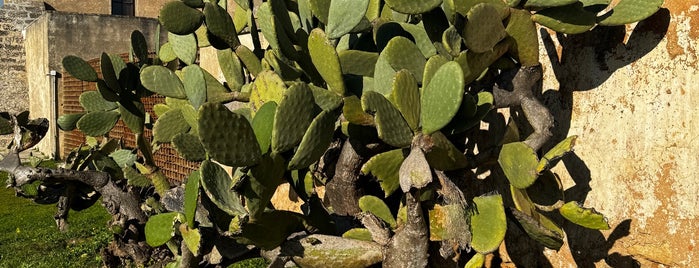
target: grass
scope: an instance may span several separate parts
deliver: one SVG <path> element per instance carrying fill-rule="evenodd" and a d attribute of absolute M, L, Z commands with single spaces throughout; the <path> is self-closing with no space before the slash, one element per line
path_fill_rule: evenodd
<path fill-rule="evenodd" d="M 56 213 L 56 205 L 41 205 L 20 197 L 15 197 L 13 189 L 9 189 L 2 187 L 0 191 L 0 267 L 100 267 L 102 262 L 98 251 L 107 245 L 111 239 L 111 234 L 106 224 L 110 216 L 99 202 L 87 209 L 79 212 L 75 211 L 70 211 L 68 222 L 69 226 L 68 231 L 63 233 L 58 230 L 52 216 Z M 7 175 L 0 173 L 0 183 L 4 183 Z"/>

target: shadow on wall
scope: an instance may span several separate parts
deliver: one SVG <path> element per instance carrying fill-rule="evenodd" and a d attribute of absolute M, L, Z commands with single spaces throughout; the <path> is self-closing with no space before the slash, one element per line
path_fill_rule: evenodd
<path fill-rule="evenodd" d="M 556 37 L 561 49 L 557 50 L 556 45 L 547 31 L 541 30 L 541 36 L 555 75 L 560 84 L 560 90 L 547 90 L 542 97 L 555 119 L 554 136 L 548 144 L 543 147 L 544 152 L 567 137 L 570 129 L 573 103 L 573 92 L 592 90 L 603 84 L 615 71 L 632 63 L 647 54 L 659 44 L 667 32 L 670 22 L 670 11 L 662 8 L 657 13 L 643 21 L 639 22 L 627 39 L 625 26 L 609 27 L 597 27 L 588 33 L 566 36 L 559 33 Z M 631 256 L 626 256 L 616 252 L 609 252 L 616 241 L 630 234 L 632 219 L 627 219 L 618 224 L 607 238 L 598 230 L 591 230 L 566 221 L 557 213 L 545 214 L 556 222 L 560 223 L 566 234 L 573 259 L 578 267 L 595 267 L 595 263 L 604 260 L 610 267 L 639 267 L 639 263 Z M 553 267 L 543 254 L 543 248 L 531 239 L 519 227 L 513 226 L 507 230 L 521 234 L 512 234 L 519 239 L 505 242 L 511 259 L 519 267 Z M 565 191 L 566 201 L 576 201 L 584 203 L 591 189 L 590 184 L 591 178 L 590 171 L 583 160 L 574 153 L 563 157 L 562 161 L 576 185 Z M 513 114 L 519 126 L 527 121 L 517 117 L 521 112 Z M 589 56 L 590 49 L 594 54 L 594 58 Z"/>

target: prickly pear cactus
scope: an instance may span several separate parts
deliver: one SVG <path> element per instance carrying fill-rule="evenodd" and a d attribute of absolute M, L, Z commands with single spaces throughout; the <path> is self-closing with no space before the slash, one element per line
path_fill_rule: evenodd
<path fill-rule="evenodd" d="M 550 141 L 551 116 L 536 95 L 540 72 L 537 24 L 564 34 L 584 33 L 594 27 L 625 24 L 642 20 L 657 11 L 663 1 L 623 0 L 604 13 L 610 1 L 511 1 L 313 0 L 249 2 L 245 1 L 187 1 L 173 1 L 163 6 L 159 19 L 170 37 L 154 58 L 148 58 L 142 35 L 135 34 L 132 41 L 139 63 L 125 63 L 104 53 L 101 78 L 78 57 L 68 56 L 62 61 L 65 69 L 79 79 L 98 83 L 99 92 L 86 92 L 80 99 L 86 113 L 63 115 L 58 123 L 63 130 L 76 128 L 93 137 L 106 134 L 120 118 L 142 134 L 144 126 L 153 130 L 153 144 L 141 142 L 138 149 L 145 157 L 132 165 L 153 166 L 148 156 L 162 143 L 171 143 L 181 156 L 203 164 L 186 185 L 186 210 L 153 215 L 146 226 L 146 241 L 153 246 L 181 244 L 197 257 L 212 253 L 200 240 L 225 238 L 267 250 L 281 247 L 278 260 L 291 260 L 304 267 L 321 267 L 349 256 L 360 259 L 346 267 L 366 267 L 382 261 L 388 267 L 411 267 L 429 263 L 457 262 L 468 267 L 482 267 L 486 255 L 499 248 L 509 228 L 519 228 L 547 248 L 559 249 L 564 235 L 559 222 L 544 217 L 541 211 L 559 211 L 562 218 L 587 228 L 604 229 L 609 227 L 601 213 L 564 198 L 547 205 L 528 195 L 558 180 L 549 170 L 561 156 L 571 151 L 576 137 L 567 138 L 543 154 L 539 153 Z M 496 116 L 495 108 L 521 107 L 535 132 L 523 138 L 513 120 Z M 286 183 L 303 207 L 296 212 L 278 210 L 272 198 L 278 186 Z M 317 233 L 336 236 L 328 241 L 361 239 L 371 244 L 369 257 L 362 256 L 355 247 L 322 246 L 322 241 L 307 235 Z M 198 49 L 212 45 L 222 72 L 223 82 L 198 65 Z M 168 103 L 154 106 L 155 124 L 146 123 L 140 96 L 154 93 L 168 97 Z M 143 186 L 143 176 L 156 178 L 153 168 L 123 167 Z M 242 46 L 238 34 L 251 30 L 254 47 Z M 459 260 L 470 247 L 477 252 L 470 260 Z M 303 256 L 304 248 L 324 259 Z M 261 47 L 260 37 L 266 38 L 269 47 Z M 469 188 L 475 181 L 488 187 Z M 410 241 L 415 245 L 405 246 L 399 241 Z M 235 14 L 224 8 L 235 5 Z M 479 128 L 487 120 L 491 128 Z M 184 250 L 178 260 L 186 260 Z"/>

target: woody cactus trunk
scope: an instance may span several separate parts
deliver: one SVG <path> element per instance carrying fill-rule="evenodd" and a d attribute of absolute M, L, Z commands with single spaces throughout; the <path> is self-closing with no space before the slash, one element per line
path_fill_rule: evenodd
<path fill-rule="evenodd" d="M 185 267 L 210 264 L 230 264 L 260 253 L 275 265 L 292 262 L 301 267 L 365 267 L 380 264 L 386 267 L 482 267 L 487 255 L 497 250 L 506 237 L 506 228 L 519 228 L 546 248 L 559 249 L 566 234 L 548 215 L 559 213 L 564 219 L 591 229 L 609 229 L 603 214 L 565 198 L 557 176 L 548 169 L 573 147 L 576 137 L 552 141 L 553 117 L 541 101 L 541 78 L 537 24 L 563 34 L 583 33 L 595 27 L 615 26 L 640 21 L 657 11 L 663 0 L 622 0 L 612 7 L 609 0 L 423 0 L 270 0 L 257 5 L 252 1 L 235 0 L 235 11 L 225 9 L 225 1 L 182 0 L 170 2 L 163 7 L 158 20 L 169 33 L 169 42 L 155 48 L 156 56 L 149 56 L 143 35 L 133 32 L 130 62 L 106 53 L 101 56 L 101 78 L 81 59 L 70 55 L 62 60 L 66 70 L 78 79 L 97 83 L 97 91 L 84 93 L 79 99 L 86 113 L 61 115 L 57 123 L 62 130 L 78 129 L 95 140 L 73 152 L 65 169 L 51 170 L 21 166 L 16 158 L 17 149 L 2 162 L 2 169 L 14 174 L 10 182 L 21 194 L 32 181 L 58 188 L 64 208 L 96 201 L 90 191 L 98 191 L 106 208 L 114 215 L 115 255 L 142 264 L 158 260 Z M 182 185 L 170 185 L 153 161 L 153 152 L 169 142 L 183 158 L 202 164 Z M 301 213 L 279 210 L 269 201 L 278 186 L 286 182 L 304 203 Z M 198 65 L 199 48 L 214 46 L 224 78 L 223 83 Z M 126 148 L 104 136 L 121 119 L 137 137 L 138 148 Z M 165 103 L 154 106 L 154 114 L 147 114 L 140 98 L 153 94 L 166 96 Z M 26 128 L 15 118 L 1 121 L 4 133 L 19 136 Z M 530 125 L 524 128 L 495 110 L 512 107 L 509 114 Z M 252 32 L 254 47 L 242 46 L 237 34 Z M 262 48 L 257 32 L 262 34 L 270 46 Z M 153 137 L 144 137 L 144 128 L 152 129 Z"/>

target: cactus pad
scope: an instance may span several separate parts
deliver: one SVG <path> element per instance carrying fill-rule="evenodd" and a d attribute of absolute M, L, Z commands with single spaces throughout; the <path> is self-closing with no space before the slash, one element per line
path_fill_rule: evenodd
<path fill-rule="evenodd" d="M 206 152 L 202 145 L 197 136 L 191 134 L 185 133 L 180 133 L 172 137 L 172 143 L 173 147 L 177 150 L 181 157 L 189 161 L 202 161 L 206 159 Z"/>
<path fill-rule="evenodd" d="M 342 237 L 352 239 L 366 241 L 371 242 L 373 241 L 371 233 L 368 229 L 364 228 L 354 228 L 349 230 L 342 234 Z"/>
<path fill-rule="evenodd" d="M 601 230 L 606 230 L 611 229 L 609 225 L 606 218 L 595 210 L 591 208 L 585 208 L 580 205 L 577 201 L 571 201 L 562 206 L 559 210 L 562 216 L 568 220 L 576 224 L 590 229 Z"/>
<path fill-rule="evenodd" d="M 638 0 L 622 0 L 607 13 L 597 18 L 597 24 L 605 26 L 615 26 L 627 24 L 643 20 L 654 14 L 663 4 L 664 0 L 646 0 L 642 1 Z"/>
<path fill-rule="evenodd" d="M 433 180 L 432 171 L 421 148 L 417 146 L 412 146 L 410 153 L 405 159 L 401 165 L 399 172 L 399 180 L 401 189 L 405 193 L 409 192 L 411 188 L 415 188 L 419 189 L 425 187 Z"/>
<path fill-rule="evenodd" d="M 163 44 L 158 53 L 158 57 L 161 61 L 166 62 L 170 62 L 176 59 L 177 59 L 177 55 L 175 54 L 171 43 L 167 43 Z"/>
<path fill-rule="evenodd" d="M 107 134 L 114 126 L 119 118 L 119 113 L 116 111 L 97 111 L 88 113 L 83 116 L 78 120 L 76 125 L 78 129 L 88 136 L 98 137 Z"/>
<path fill-rule="evenodd" d="M 504 173 L 512 186 L 521 189 L 527 188 L 534 183 L 538 176 L 537 171 L 536 171 L 539 161 L 534 150 L 523 142 L 504 144 L 499 155 L 498 161 Z"/>
<path fill-rule="evenodd" d="M 96 82 L 98 79 L 97 73 L 95 71 L 90 65 L 81 58 L 76 56 L 69 55 L 63 58 L 62 63 L 64 69 L 73 76 L 83 81 Z"/>
<path fill-rule="evenodd" d="M 138 100 L 132 100 L 126 99 L 121 101 L 119 107 L 119 111 L 121 115 L 121 118 L 126 126 L 134 133 L 137 134 L 143 133 L 144 126 L 146 117 L 144 104 Z"/>
<path fill-rule="evenodd" d="M 394 70 L 406 69 L 411 72 L 416 79 L 420 81 L 422 80 L 426 62 L 425 58 L 415 43 L 413 43 L 410 39 L 400 36 L 395 36 L 387 44 L 382 54 L 386 52 L 387 59 L 389 63 Z"/>
<path fill-rule="evenodd" d="M 233 20 L 229 13 L 222 7 L 214 3 L 209 2 L 205 4 L 204 11 L 205 19 L 208 31 L 229 47 L 234 48 L 238 47 L 240 44 L 236 31 L 235 25 L 233 24 Z M 220 49 L 225 47 L 216 47 Z M 211 42 L 214 46 L 215 42 Z"/>
<path fill-rule="evenodd" d="M 390 64 L 388 58 L 388 53 L 382 52 L 377 59 L 373 72 L 374 76 L 373 83 L 373 88 L 372 90 L 382 94 L 385 96 L 389 96 L 391 92 L 392 88 L 393 79 L 397 73 Z M 365 89 L 364 91 L 369 91 Z"/>
<path fill-rule="evenodd" d="M 570 136 L 559 143 L 551 149 L 542 157 L 537 166 L 536 171 L 540 172 L 549 167 L 551 163 L 562 157 L 566 154 L 572 151 L 574 145 L 577 138 L 577 136 Z"/>
<path fill-rule="evenodd" d="M 184 3 L 180 1 L 172 1 L 163 6 L 160 11 L 159 21 L 164 26 L 167 31 L 177 34 L 181 34 L 181 35 L 193 33 L 201 25 L 204 20 L 204 14 L 200 11 L 194 8 L 188 6 Z"/>
<path fill-rule="evenodd" d="M 410 72 L 404 69 L 398 72 L 397 72 L 393 82 L 393 89 L 389 99 L 398 109 L 401 113 L 412 130 L 417 131 L 420 121 L 420 91 L 419 93 L 417 82 Z"/>
<path fill-rule="evenodd" d="M 513 215 L 517 220 L 525 231 L 529 236 L 543 245 L 549 248 L 556 250 L 560 249 L 563 244 L 564 232 L 552 221 L 543 215 L 535 211 L 532 212 L 537 216 L 531 216 L 525 213 L 515 209 L 511 209 Z"/>
<path fill-rule="evenodd" d="M 329 39 L 336 39 L 350 32 L 365 16 L 369 2 L 369 0 L 334 0 L 330 2 L 328 21 L 326 28 L 327 34 Z"/>
<path fill-rule="evenodd" d="M 483 3 L 475 5 L 467 14 L 468 21 L 464 30 L 463 35 L 466 46 L 474 52 L 477 53 L 481 53 L 489 51 L 501 40 L 507 36 L 505 29 L 502 23 L 498 9 L 492 5 Z"/>
<path fill-rule="evenodd" d="M 149 90 L 167 97 L 183 99 L 187 97 L 184 87 L 180 80 L 174 72 L 167 68 L 162 66 L 149 66 L 142 69 L 140 76 L 141 81 L 144 87 L 145 87 Z"/>
<path fill-rule="evenodd" d="M 171 109 L 161 116 L 156 122 L 153 127 L 153 141 L 159 143 L 166 143 L 170 142 L 174 136 L 178 134 L 187 132 L 190 128 L 189 124 L 185 120 L 181 109 Z"/>
<path fill-rule="evenodd" d="M 262 66 L 258 57 L 248 48 L 244 46 L 240 46 L 235 49 L 235 53 L 240 59 L 243 63 L 245 67 L 251 75 L 256 76 L 262 71 Z"/>
<path fill-rule="evenodd" d="M 361 100 L 362 106 L 366 112 L 374 114 L 374 118 L 379 138 L 388 144 L 395 147 L 405 147 L 409 146 L 412 140 L 413 133 L 407 123 L 400 114 L 399 110 L 394 107 L 384 96 L 376 92 L 370 91 L 364 93 Z"/>
<path fill-rule="evenodd" d="M 377 197 L 369 195 L 364 195 L 359 200 L 359 206 L 362 212 L 370 212 L 387 223 L 388 223 L 390 227 L 396 229 L 397 225 L 396 221 L 387 205 L 383 201 L 383 200 Z"/>
<path fill-rule="evenodd" d="M 131 41 L 131 47 L 134 53 L 138 58 L 140 62 L 145 62 L 149 59 L 148 56 L 148 51 L 147 42 L 144 35 L 140 32 L 140 31 L 136 30 L 131 33 L 130 39 Z"/>
<path fill-rule="evenodd" d="M 476 197 L 473 200 L 475 204 L 475 212 L 471 217 L 471 228 L 472 238 L 471 245 L 478 253 L 485 254 L 495 251 L 500 245 L 504 239 L 507 227 L 507 222 L 503 204 L 503 200 L 501 195 L 491 195 Z"/>
<path fill-rule="evenodd" d="M 217 56 L 219 65 L 228 85 L 231 89 L 235 91 L 239 91 L 245 82 L 243 69 L 241 61 L 231 49 L 227 49 L 223 50 L 217 50 Z"/>
<path fill-rule="evenodd" d="M 524 5 L 524 7 L 531 9 L 537 9 L 551 7 L 563 6 L 572 4 L 578 2 L 578 0 L 528 0 Z"/>
<path fill-rule="evenodd" d="M 153 247 L 157 247 L 162 245 L 169 241 L 175 234 L 175 224 L 179 216 L 179 212 L 169 212 L 167 213 L 157 214 L 149 217 L 144 229 L 146 241 L 149 245 Z"/>
<path fill-rule="evenodd" d="M 206 100 L 207 96 L 206 79 L 205 81 L 203 70 L 197 65 L 190 65 L 184 68 L 183 67 L 184 84 L 184 88 L 187 98 L 196 111 Z"/>
<path fill-rule="evenodd" d="M 327 111 L 331 111 L 336 109 L 342 105 L 343 98 L 331 92 L 326 89 L 318 87 L 313 85 L 309 85 L 312 91 L 315 102 L 322 110 Z"/>
<path fill-rule="evenodd" d="M 81 94 L 79 98 L 80 105 L 87 111 L 91 112 L 94 111 L 108 111 L 113 110 L 117 108 L 117 104 L 115 102 L 111 102 L 104 99 L 99 92 L 95 91 L 88 91 Z"/>
<path fill-rule="evenodd" d="M 479 268 L 484 267 L 485 263 L 485 255 L 484 255 L 480 253 L 476 252 L 466 264 L 464 268 Z"/>
<path fill-rule="evenodd" d="M 386 3 L 392 9 L 398 12 L 406 14 L 418 14 L 427 12 L 439 6 L 442 2 L 442 0 L 427 0 L 423 1 L 401 0 L 387 0 Z"/>
<path fill-rule="evenodd" d="M 313 15 L 319 20 L 323 23 L 326 24 L 328 23 L 330 6 L 331 6 L 331 0 L 309 0 L 310 7 Z"/>
<path fill-rule="evenodd" d="M 518 59 L 522 66 L 534 66 L 539 65 L 539 45 L 537 36 L 537 30 L 535 25 L 531 19 L 531 15 L 528 11 L 516 9 L 512 10 L 508 24 L 505 31 L 513 38 L 514 42 L 513 46 L 510 48 L 513 53 Z"/>
<path fill-rule="evenodd" d="M 362 107 L 361 102 L 356 96 L 352 95 L 344 98 L 343 112 L 344 117 L 351 123 L 356 125 L 369 126 L 374 126 L 374 121 L 373 117 L 365 112 Z"/>
<path fill-rule="evenodd" d="M 65 114 L 60 116 L 57 120 L 57 124 L 60 129 L 64 131 L 70 131 L 76 128 L 77 121 L 86 113 L 78 113 L 76 114 Z M 1 118 L 0 119 L 0 125 L 2 125 L 1 130 L 9 129 L 9 132 L 5 131 L 0 131 L 0 133 L 5 134 L 12 133 L 12 128 L 11 124 L 7 121 Z"/>
<path fill-rule="evenodd" d="M 449 60 L 443 56 L 439 55 L 434 55 L 427 60 L 423 76 L 422 85 L 423 88 L 426 88 L 432 78 L 436 72 L 442 65 L 446 64 Z"/>
<path fill-rule="evenodd" d="M 113 66 L 111 57 L 107 54 L 103 52 L 100 58 L 100 66 L 102 74 L 103 79 L 107 85 L 112 91 L 117 92 L 121 92 L 121 87 L 118 80 L 117 72 Z M 123 61 L 122 64 L 123 66 Z M 117 70 L 120 71 L 122 70 Z"/>
<path fill-rule="evenodd" d="M 205 149 L 213 159 L 225 165 L 237 167 L 254 165 L 259 161 L 261 154 L 254 132 L 248 121 L 241 115 L 231 112 L 224 106 L 220 104 L 208 103 L 199 108 L 199 132 L 200 138 Z"/>
<path fill-rule="evenodd" d="M 378 59 L 379 54 L 374 52 L 368 52 L 356 50 L 346 50 L 338 53 L 339 58 L 342 71 L 343 74 L 349 74 L 373 77 L 376 62 Z"/>
<path fill-rule="evenodd" d="M 295 170 L 307 167 L 317 161 L 325 152 L 332 141 L 336 122 L 339 115 L 339 111 L 323 111 L 313 120 L 303 137 L 297 151 L 289 162 L 288 167 L 291 170 Z"/>
<path fill-rule="evenodd" d="M 252 121 L 252 127 L 253 129 L 262 154 L 266 153 L 269 149 L 271 144 L 271 140 L 273 129 L 275 112 L 276 114 L 277 104 L 273 101 L 269 101 L 260 107 L 256 113 Z"/>
<path fill-rule="evenodd" d="M 531 17 L 533 21 L 553 30 L 560 33 L 569 34 L 576 34 L 583 33 L 591 29 L 595 25 L 596 21 L 595 13 L 589 12 L 584 9 L 582 3 L 577 3 L 571 5 L 549 8 L 539 11 Z"/>
<path fill-rule="evenodd" d="M 371 158 L 362 166 L 361 171 L 364 174 L 370 174 L 376 178 L 385 194 L 386 198 L 399 188 L 399 170 L 401 165 L 405 158 L 402 148 L 393 150 L 375 155 Z"/>
<path fill-rule="evenodd" d="M 423 89 L 421 101 L 420 118 L 423 133 L 430 134 L 442 128 L 447 125 L 458 111 L 463 97 L 465 84 L 464 81 L 463 72 L 460 67 L 456 62 L 450 62 L 445 64 L 437 70 L 427 87 Z"/>
<path fill-rule="evenodd" d="M 185 187 L 184 204 L 184 209 L 185 219 L 188 226 L 194 226 L 194 219 L 196 214 L 196 210 L 199 196 L 199 192 L 201 177 L 201 173 L 199 170 L 195 170 L 188 176 Z"/>
<path fill-rule="evenodd" d="M 184 35 L 180 35 L 172 33 L 168 33 L 168 40 L 171 45 L 173 51 L 176 56 L 184 63 L 188 65 L 193 64 L 196 60 L 198 47 L 196 38 L 194 33 Z"/>
<path fill-rule="evenodd" d="M 290 150 L 298 144 L 302 139 L 306 130 L 311 123 L 315 115 L 315 106 L 312 92 L 306 84 L 299 83 L 292 86 L 284 92 L 284 95 L 277 109 L 275 116 L 274 128 L 272 136 L 272 150 L 275 152 L 282 152 Z"/>
<path fill-rule="evenodd" d="M 435 204 L 434 208 L 429 210 L 429 217 L 430 241 L 452 241 L 456 242 L 460 245 L 468 245 L 471 241 L 471 233 L 469 229 L 470 223 L 469 224 L 470 219 L 465 208 L 462 204 L 450 204 L 442 206 L 442 205 Z"/>
<path fill-rule="evenodd" d="M 332 43 L 328 39 L 324 32 L 320 29 L 314 29 L 310 34 L 308 41 L 308 49 L 313 63 L 327 84 L 330 90 L 340 95 L 344 95 L 345 91 L 345 87 L 342 76 L 342 71 L 339 58 Z"/>
<path fill-rule="evenodd" d="M 426 158 L 431 167 L 438 170 L 447 171 L 465 168 L 468 164 L 467 160 L 463 153 L 452 144 L 442 132 L 438 131 L 429 136 L 433 145 L 431 152 L 426 153 Z"/>
<path fill-rule="evenodd" d="M 201 166 L 201 184 L 206 194 L 217 207 L 232 216 L 242 215 L 247 212 L 240 202 L 240 198 L 237 193 L 232 190 L 233 182 L 225 170 L 219 165 L 206 159 Z M 206 109 L 207 105 L 204 106 Z"/>

